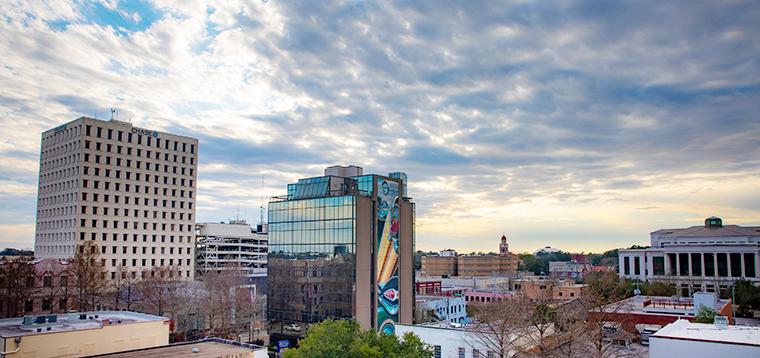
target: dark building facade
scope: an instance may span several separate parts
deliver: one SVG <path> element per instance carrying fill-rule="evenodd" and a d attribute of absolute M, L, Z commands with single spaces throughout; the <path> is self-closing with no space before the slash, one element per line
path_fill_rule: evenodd
<path fill-rule="evenodd" d="M 304 179 L 288 186 L 288 196 L 274 199 L 269 203 L 268 305 L 267 314 L 272 323 L 274 333 L 297 336 L 305 333 L 305 325 L 329 318 L 355 318 L 362 328 L 392 333 L 396 323 L 412 323 L 414 296 L 413 284 L 414 220 L 414 205 L 409 197 L 405 197 L 406 176 L 402 173 L 393 173 L 387 176 L 377 175 L 363 175 L 361 167 L 327 167 L 324 176 Z"/>

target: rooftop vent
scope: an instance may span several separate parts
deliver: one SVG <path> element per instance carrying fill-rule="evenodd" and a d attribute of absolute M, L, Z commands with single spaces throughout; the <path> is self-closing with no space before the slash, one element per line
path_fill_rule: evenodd
<path fill-rule="evenodd" d="M 714 317 L 714 324 L 716 327 L 723 328 L 727 328 L 728 326 L 728 320 L 726 316 L 719 316 L 719 315 Z"/>
<path fill-rule="evenodd" d="M 705 227 L 708 228 L 719 228 L 723 226 L 722 221 L 722 219 L 714 216 L 708 217 L 710 218 L 705 219 Z"/>

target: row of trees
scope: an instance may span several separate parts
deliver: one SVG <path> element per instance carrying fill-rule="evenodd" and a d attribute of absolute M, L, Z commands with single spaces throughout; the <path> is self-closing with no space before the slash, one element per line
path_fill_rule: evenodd
<path fill-rule="evenodd" d="M 0 263 L 0 301 L 4 309 L 2 313 L 6 318 L 35 313 L 61 313 L 71 310 L 87 311 L 104 309 L 136 311 L 168 317 L 177 323 L 176 340 L 192 339 L 210 335 L 231 339 L 236 339 L 264 319 L 263 310 L 264 300 L 240 277 L 229 271 L 216 272 L 205 275 L 203 283 L 181 280 L 179 273 L 167 267 L 157 267 L 139 272 L 129 271 L 123 267 L 117 268 L 114 278 L 110 280 L 100 260 L 98 246 L 90 241 L 86 241 L 69 262 L 57 271 L 35 266 L 30 259 L 18 259 Z M 35 310 L 27 303 L 34 300 L 45 300 L 49 307 L 43 306 L 44 311 Z"/>

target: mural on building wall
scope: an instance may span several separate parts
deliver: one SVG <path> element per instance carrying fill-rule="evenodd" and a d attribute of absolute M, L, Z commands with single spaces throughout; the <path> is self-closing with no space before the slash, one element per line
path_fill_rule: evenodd
<path fill-rule="evenodd" d="M 377 309 L 377 321 L 379 331 L 390 334 L 394 333 L 395 325 L 398 321 L 399 299 L 398 268 L 399 210 L 399 199 L 398 182 L 377 178 L 377 221 L 376 225 L 378 241 L 376 263 L 378 304 Z"/>

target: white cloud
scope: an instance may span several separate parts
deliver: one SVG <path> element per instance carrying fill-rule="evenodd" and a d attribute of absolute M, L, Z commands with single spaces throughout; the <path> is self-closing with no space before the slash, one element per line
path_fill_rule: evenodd
<path fill-rule="evenodd" d="M 265 175 L 267 195 L 283 194 L 287 182 L 319 174 L 326 163 L 357 164 L 372 172 L 408 171 L 411 181 L 409 189 L 418 204 L 418 248 L 437 248 L 439 238 L 452 247 L 463 242 L 486 251 L 503 230 L 523 249 L 550 243 L 555 246 L 602 247 L 608 234 L 608 246 L 625 246 L 660 225 L 683 224 L 690 218 L 716 213 L 748 224 L 760 214 L 760 209 L 742 196 L 760 176 L 757 120 L 760 73 L 756 59 L 760 46 L 747 34 L 756 31 L 757 5 L 723 4 L 726 21 L 713 21 L 716 4 L 611 4 L 598 10 L 577 2 L 529 4 L 521 2 L 460 4 L 369 2 L 180 1 L 153 3 L 163 16 L 156 20 L 108 0 L 104 6 L 147 28 L 122 32 L 87 17 L 77 2 L 0 2 L 0 124 L 7 135 L 0 142 L 0 194 L 24 198 L 25 208 L 0 207 L 0 221 L 32 220 L 40 132 L 82 115 L 108 118 L 108 107 L 119 107 L 120 119 L 130 119 L 137 125 L 201 137 L 198 219 L 215 221 L 230 217 L 240 204 L 256 222 L 260 192 L 259 175 Z M 6 242 L 33 237 L 33 225 L 20 224 Z M 598 229 L 580 228 L 579 221 Z"/>

